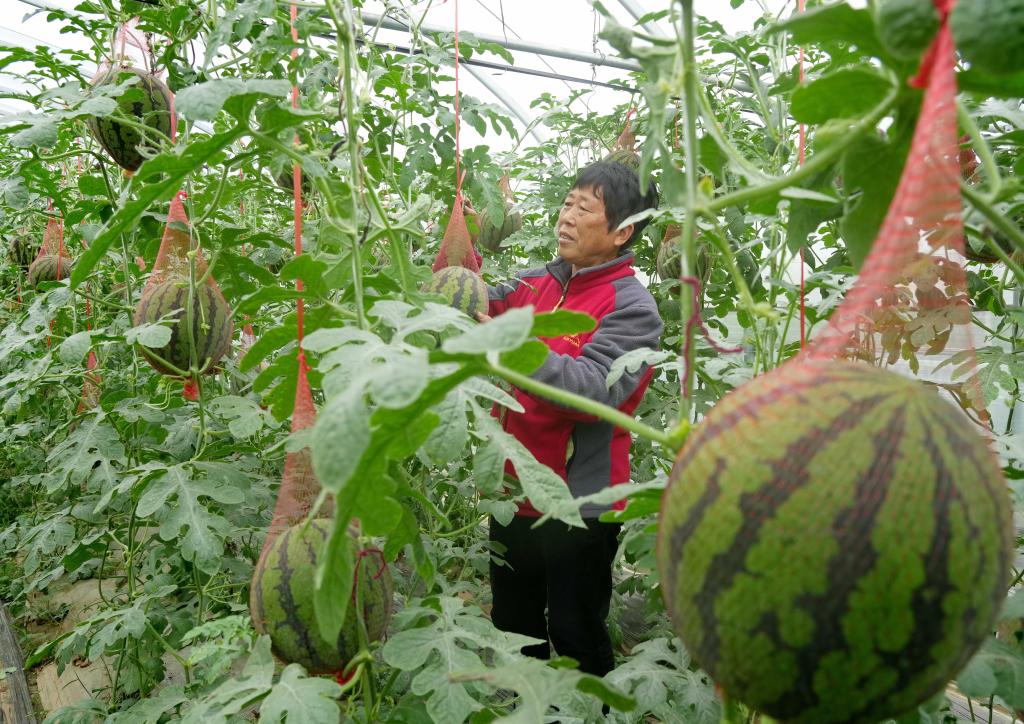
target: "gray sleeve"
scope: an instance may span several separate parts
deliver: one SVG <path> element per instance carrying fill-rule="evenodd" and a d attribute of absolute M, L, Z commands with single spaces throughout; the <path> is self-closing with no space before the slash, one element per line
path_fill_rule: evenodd
<path fill-rule="evenodd" d="M 614 407 L 619 407 L 635 390 L 647 368 L 643 366 L 635 372 L 625 372 L 610 389 L 605 382 L 614 360 L 628 352 L 640 348 L 656 349 L 664 327 L 654 300 L 638 282 L 616 289 L 615 310 L 602 318 L 590 341 L 584 345 L 578 357 L 550 352 L 544 364 L 531 375 L 534 379 Z"/>

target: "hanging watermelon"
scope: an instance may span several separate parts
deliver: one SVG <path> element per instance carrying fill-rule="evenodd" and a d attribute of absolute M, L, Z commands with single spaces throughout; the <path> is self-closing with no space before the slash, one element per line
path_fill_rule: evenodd
<path fill-rule="evenodd" d="M 156 134 L 171 137 L 171 94 L 165 83 L 150 72 L 117 63 L 99 73 L 92 81 L 92 88 L 97 89 L 113 85 L 129 85 L 122 94 L 115 99 L 120 112 L 135 119 Z M 137 128 L 118 121 L 115 116 L 91 116 L 86 122 L 91 134 L 119 166 L 132 172 L 138 169 L 146 158 L 143 149 L 151 153 L 158 147 L 151 135 L 144 136 Z"/>

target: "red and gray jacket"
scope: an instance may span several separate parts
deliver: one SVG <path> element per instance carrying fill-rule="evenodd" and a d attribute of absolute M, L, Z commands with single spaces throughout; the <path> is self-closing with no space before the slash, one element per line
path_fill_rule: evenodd
<path fill-rule="evenodd" d="M 634 413 L 654 373 L 647 365 L 634 372 L 626 371 L 610 388 L 605 381 L 615 359 L 638 347 L 656 349 L 664 326 L 653 297 L 634 274 L 632 252 L 604 264 L 580 270 L 573 276 L 570 265 L 560 258 L 542 267 L 519 272 L 513 280 L 489 288 L 489 315 L 496 316 L 511 308 L 532 305 L 537 313 L 566 308 L 591 315 L 599 323 L 592 332 L 541 339 L 551 348 L 545 363 L 531 375 L 534 379 L 615 407 L 627 414 Z M 514 394 L 525 410 L 519 413 L 500 408 L 504 429 L 518 439 L 536 458 L 566 480 L 574 497 L 595 493 L 608 486 L 630 481 L 629 432 L 595 418 L 515 389 Z M 580 511 L 585 518 L 594 518 L 610 507 L 585 504 Z M 540 515 L 527 501 L 521 505 L 518 514 L 535 517 Z M 506 463 L 506 473 L 516 477 L 511 463 Z"/>

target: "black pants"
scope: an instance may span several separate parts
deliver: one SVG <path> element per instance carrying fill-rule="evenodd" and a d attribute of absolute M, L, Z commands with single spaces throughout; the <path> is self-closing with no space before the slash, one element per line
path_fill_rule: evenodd
<path fill-rule="evenodd" d="M 545 643 L 523 648 L 524 654 L 545 660 L 550 656 L 549 641 L 559 656 L 569 656 L 577 660 L 581 671 L 601 676 L 615 668 L 612 647 L 606 624 L 610 603 L 612 584 L 611 570 L 617 548 L 617 535 L 622 525 L 588 520 L 586 529 L 568 527 L 565 523 L 553 520 L 532 531 L 535 519 L 516 516 L 508 526 L 502 526 L 492 518 L 490 522 L 490 539 L 505 546 L 505 553 L 498 553 L 507 565 L 499 565 L 492 559 L 490 566 L 491 587 L 493 598 L 492 621 L 501 630 L 543 639 Z"/>

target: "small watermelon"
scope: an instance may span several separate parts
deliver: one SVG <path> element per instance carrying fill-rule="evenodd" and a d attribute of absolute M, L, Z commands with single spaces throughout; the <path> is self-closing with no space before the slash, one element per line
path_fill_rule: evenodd
<path fill-rule="evenodd" d="M 678 279 L 682 272 L 680 249 L 674 241 L 681 233 L 679 227 L 673 224 L 667 227 L 662 241 L 658 249 L 656 260 L 656 267 L 659 277 L 663 280 Z M 710 272 L 710 260 L 706 244 L 698 243 L 697 268 L 698 275 L 703 285 L 707 282 Z"/>
<path fill-rule="evenodd" d="M 499 250 L 503 241 L 522 228 L 523 220 L 521 213 L 511 211 L 511 204 L 506 209 L 501 226 L 497 226 L 491 221 L 488 211 L 484 210 L 479 218 L 480 231 L 477 241 L 483 248 L 491 252 L 495 252 Z"/>
<path fill-rule="evenodd" d="M 293 193 L 293 168 L 287 167 L 274 175 L 275 183 L 281 188 L 289 193 Z M 303 173 L 300 182 L 302 198 L 306 197 L 313 191 L 313 185 L 311 177 L 307 174 Z"/>
<path fill-rule="evenodd" d="M 178 373 L 164 365 L 161 359 L 185 372 L 192 366 L 192 340 L 195 344 L 195 359 L 202 375 L 212 372 L 222 357 L 229 351 L 233 332 L 230 307 L 219 290 L 207 283 L 196 289 L 192 305 L 193 313 L 191 339 L 188 331 L 186 310 L 189 294 L 188 282 L 171 279 L 145 290 L 136 308 L 133 322 L 136 326 L 146 323 L 156 323 L 169 317 L 175 320 L 171 326 L 171 339 L 163 348 L 140 347 L 140 352 L 158 373 L 174 376 Z"/>
<path fill-rule="evenodd" d="M 274 542 L 258 564 L 251 584 L 250 611 L 255 626 L 270 636 L 275 654 L 285 661 L 302 664 L 310 674 L 338 673 L 360 649 L 359 624 L 365 625 L 367 640 L 376 641 L 383 637 L 391 617 L 393 601 L 393 585 L 390 572 L 379 553 L 367 551 L 358 558 L 355 600 L 361 601 L 361 616 L 357 606 L 349 605 L 338 639 L 331 643 L 320 634 L 313 603 L 314 579 L 321 550 L 331 533 L 331 521 L 317 519 L 307 523 L 300 523 L 283 532 Z"/>
<path fill-rule="evenodd" d="M 28 283 L 34 287 L 43 282 L 53 282 L 69 277 L 74 262 L 65 256 L 47 254 L 37 258 L 28 268 Z"/>
<path fill-rule="evenodd" d="M 480 275 L 463 267 L 445 267 L 434 273 L 432 279 L 424 286 L 423 291 L 444 296 L 452 306 L 464 312 L 476 320 L 477 313 L 486 313 L 488 309 L 488 300 L 487 287 Z"/>
<path fill-rule="evenodd" d="M 39 252 L 40 244 L 34 240 L 28 233 L 23 232 L 19 232 L 18 235 L 11 239 L 8 249 L 8 254 L 10 262 L 24 269 L 28 268 L 36 258 Z"/>
<path fill-rule="evenodd" d="M 721 400 L 691 434 L 675 463 L 662 503 L 656 554 L 665 601 L 675 628 L 695 661 L 715 678 L 727 695 L 784 722 L 798 724 L 873 723 L 903 714 L 941 690 L 989 636 L 1006 597 L 1013 542 L 1012 507 L 999 463 L 967 416 L 919 382 L 863 364 L 806 360 L 787 364 L 740 387 Z"/>
<path fill-rule="evenodd" d="M 614 162 L 627 166 L 635 171 L 639 170 L 640 164 L 640 156 L 635 151 L 626 149 L 616 149 L 608 153 L 602 160 L 608 162 Z"/>
<path fill-rule="evenodd" d="M 134 80 L 116 100 L 120 113 L 136 119 L 153 132 L 169 137 L 171 133 L 171 97 L 169 89 L 160 79 L 148 72 L 137 68 L 120 65 L 113 65 L 97 75 L 92 82 L 93 89 L 116 84 L 126 84 L 130 78 Z M 156 145 L 152 137 L 144 139 L 137 128 L 117 121 L 115 116 L 92 116 L 87 119 L 87 125 L 92 135 L 118 165 L 129 171 L 136 171 L 146 159 L 139 147 L 155 151 Z"/>

